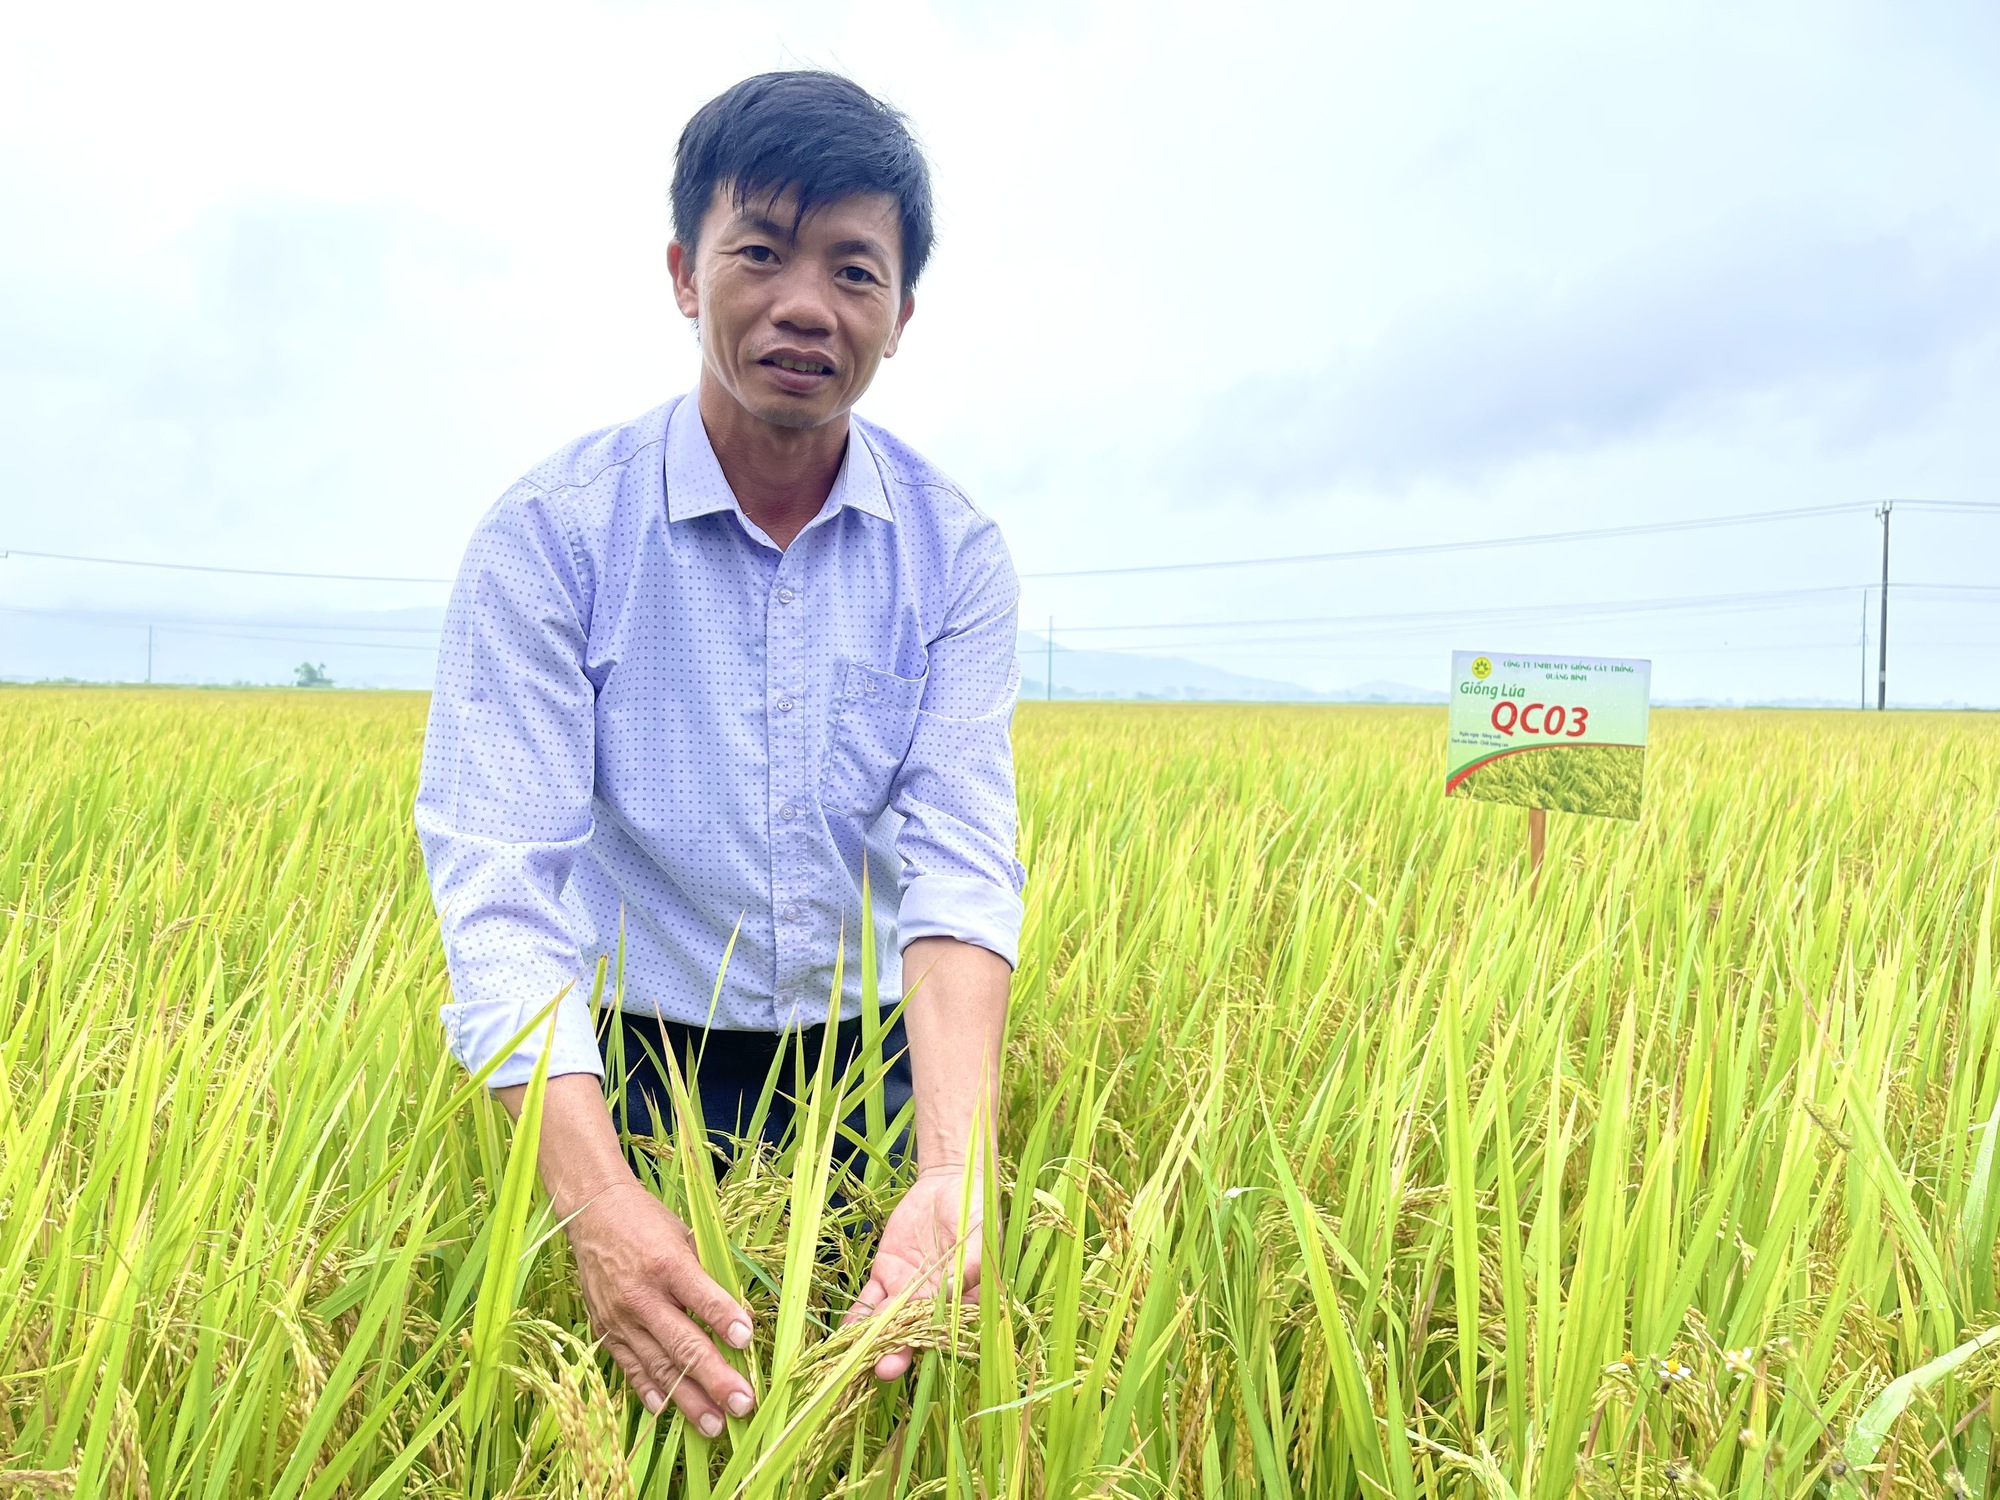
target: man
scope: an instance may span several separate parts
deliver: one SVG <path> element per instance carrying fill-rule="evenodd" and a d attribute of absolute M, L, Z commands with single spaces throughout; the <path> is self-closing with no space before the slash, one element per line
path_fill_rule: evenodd
<path fill-rule="evenodd" d="M 913 1093 L 917 1177 L 888 1218 L 856 1316 L 907 1289 L 928 1295 L 962 1241 L 967 1283 L 978 1277 L 978 1203 L 961 1223 L 964 1174 L 985 1160 L 974 1122 L 997 1091 L 1006 1002 L 1021 915 L 1010 741 L 1018 586 L 998 530 L 918 454 L 849 412 L 900 340 L 932 241 L 929 170 L 901 118 L 848 80 L 796 71 L 747 79 L 701 109 L 677 148 L 669 265 L 678 307 L 695 322 L 703 361 L 697 390 L 632 422 L 582 438 L 528 474 L 480 522 L 446 619 L 416 812 L 454 986 L 442 1016 L 456 1057 L 481 1068 L 566 984 L 554 1025 L 539 1167 L 571 1242 L 592 1324 L 651 1411 L 671 1401 L 707 1435 L 757 1398 L 716 1345 L 748 1345 L 751 1317 L 700 1267 L 688 1229 L 640 1185 L 620 1151 L 585 998 L 598 957 L 624 951 L 624 1024 L 634 1037 L 685 1045 L 708 1022 L 712 987 L 739 922 L 702 1069 L 710 1121 L 757 1093 L 783 1033 L 824 1024 L 839 939 L 856 951 L 864 860 L 877 901 L 885 996 L 916 989 L 905 1016 L 907 1053 L 888 1085 Z M 500 1062 L 490 1082 L 516 1115 L 542 1044 L 539 1038 Z M 842 1016 L 858 1016 L 860 974 L 848 962 Z M 897 1379 L 911 1361 L 907 1349 L 883 1356 L 876 1375 Z"/>

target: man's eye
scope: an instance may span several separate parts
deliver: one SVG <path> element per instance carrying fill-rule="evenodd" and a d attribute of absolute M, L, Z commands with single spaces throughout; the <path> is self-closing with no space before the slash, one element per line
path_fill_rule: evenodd
<path fill-rule="evenodd" d="M 767 246 L 753 244 L 745 247 L 742 253 L 754 263 L 763 264 L 776 260 L 775 253 Z"/>
<path fill-rule="evenodd" d="M 875 276 L 865 268 L 858 266 L 848 266 L 842 268 L 837 274 L 842 278 L 856 284 L 872 283 L 876 281 Z"/>

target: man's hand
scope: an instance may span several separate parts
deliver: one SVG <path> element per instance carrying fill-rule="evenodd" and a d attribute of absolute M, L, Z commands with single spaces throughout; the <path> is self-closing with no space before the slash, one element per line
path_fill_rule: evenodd
<path fill-rule="evenodd" d="M 850 1322 L 873 1314 L 908 1288 L 913 1301 L 927 1300 L 949 1284 L 962 1252 L 962 1294 L 969 1303 L 978 1301 L 983 1217 L 983 1183 L 974 1171 L 967 1204 L 965 1175 L 960 1168 L 945 1167 L 921 1172 L 887 1220 L 868 1280 L 843 1321 Z M 873 1371 L 883 1381 L 900 1378 L 910 1367 L 914 1351 L 905 1347 L 881 1356 Z"/>
<path fill-rule="evenodd" d="M 754 1408 L 754 1395 L 746 1378 L 727 1363 L 715 1340 L 743 1349 L 752 1338 L 748 1314 L 701 1268 L 688 1227 L 633 1179 L 602 1194 L 569 1223 L 568 1232 L 591 1325 L 651 1412 L 660 1413 L 670 1398 L 694 1427 L 711 1438 L 721 1434 L 723 1410 L 742 1418 Z M 695 1318 L 711 1331 L 705 1335 Z"/>
<path fill-rule="evenodd" d="M 1000 1091 L 1000 1065 L 1011 972 L 1007 961 L 986 949 L 951 938 L 923 936 L 903 948 L 903 975 L 910 997 L 904 1016 L 911 1054 L 919 1175 L 889 1218 L 868 1280 L 847 1319 L 869 1316 L 907 1287 L 918 1300 L 935 1294 L 963 1255 L 965 1297 L 976 1300 L 981 1272 L 981 1233 L 984 1203 L 981 1165 L 991 1159 Z M 913 1352 L 905 1347 L 883 1356 L 874 1367 L 878 1379 L 897 1379 L 909 1369 Z M 972 1162 L 969 1206 L 966 1201 L 968 1159 Z"/>
<path fill-rule="evenodd" d="M 701 1268 L 688 1227 L 640 1185 L 623 1159 L 600 1085 L 592 1074 L 567 1074 L 548 1079 L 539 1163 L 557 1215 L 565 1220 L 591 1325 L 650 1411 L 658 1415 L 669 1400 L 707 1437 L 721 1434 L 724 1412 L 745 1417 L 754 1407 L 755 1396 L 747 1379 L 728 1364 L 714 1339 L 742 1349 L 751 1342 L 751 1315 Z M 518 1118 L 525 1085 L 496 1091 L 504 1105 Z"/>

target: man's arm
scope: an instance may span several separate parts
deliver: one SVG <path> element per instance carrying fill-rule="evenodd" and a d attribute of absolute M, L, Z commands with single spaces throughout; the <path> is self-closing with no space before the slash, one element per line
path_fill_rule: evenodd
<path fill-rule="evenodd" d="M 980 1171 L 992 1138 L 1001 1082 L 1001 1058 L 1012 970 L 1003 958 L 979 946 L 954 939 L 937 937 L 914 940 L 902 951 L 906 986 L 916 990 L 905 1012 L 905 1027 L 911 1051 L 919 1176 L 962 1173 L 969 1158 Z M 981 1139 L 974 1140 L 975 1126 L 982 1127 Z"/>
<path fill-rule="evenodd" d="M 713 1438 L 722 1432 L 724 1409 L 740 1418 L 754 1409 L 754 1394 L 747 1379 L 730 1366 L 695 1318 L 737 1349 L 748 1347 L 752 1332 L 749 1313 L 701 1268 L 688 1227 L 640 1184 L 624 1159 L 599 1080 L 592 1074 L 567 1074 L 547 1080 L 538 1164 L 556 1213 L 566 1226 L 591 1324 L 650 1410 L 658 1415 L 670 1399 L 700 1431 Z M 518 1119 L 527 1085 L 516 1085 L 495 1091 L 511 1115 Z"/>
<path fill-rule="evenodd" d="M 913 1073 L 918 1175 L 887 1221 L 870 1276 L 848 1317 L 866 1317 L 909 1287 L 918 1299 L 932 1295 L 950 1272 L 963 1245 L 963 1287 L 975 1297 L 980 1275 L 984 1167 L 992 1148 L 1001 1081 L 1001 1060 L 1011 971 L 1006 961 L 983 947 L 950 938 L 926 936 L 903 949 L 905 986 L 913 992 L 904 1013 Z M 874 1366 L 877 1377 L 898 1379 L 911 1365 L 910 1349 L 886 1353 Z"/>
<path fill-rule="evenodd" d="M 601 1066 L 562 894 L 577 855 L 590 836 L 594 785 L 594 688 L 584 672 L 590 592 L 558 507 L 534 485 L 519 484 L 484 518 L 468 549 L 443 632 L 415 816 L 450 963 L 454 997 L 443 1016 L 453 1051 L 470 1070 L 484 1066 L 547 997 L 566 987 L 550 1044 L 538 1036 L 496 1064 L 494 1090 L 516 1117 L 542 1045 L 552 1045 L 539 1163 L 559 1216 L 565 1218 L 592 1324 L 654 1412 L 671 1399 L 701 1431 L 719 1434 L 723 1411 L 747 1412 L 753 1392 L 687 1313 L 739 1347 L 749 1342 L 749 1317 L 699 1268 L 686 1227 L 645 1191 L 624 1162 L 595 1070 Z"/>
<path fill-rule="evenodd" d="M 452 992 L 441 1013 L 451 1051 L 470 1071 L 495 1063 L 489 1079 L 496 1088 L 528 1081 L 544 1043 L 539 1031 L 496 1062 L 495 1055 L 551 997 L 567 989 L 557 1009 L 550 1075 L 601 1068 L 589 1012 L 586 976 L 562 897 L 575 862 L 593 832 L 595 691 L 584 670 L 590 600 L 558 505 L 524 480 L 483 517 L 467 548 L 441 634 L 414 816 L 448 959 Z"/>
<path fill-rule="evenodd" d="M 906 1287 L 929 1296 L 962 1254 L 966 1291 L 977 1293 L 985 1166 L 1000 1106 L 1001 1058 L 1009 988 L 1021 922 L 1024 872 L 1015 856 L 1016 806 L 1010 728 L 1019 675 L 1016 660 L 1017 581 L 996 527 L 982 520 L 968 533 L 955 561 L 956 595 L 943 630 L 929 645 L 925 690 L 912 740 L 890 800 L 905 819 L 895 842 L 903 867 L 898 923 L 915 1098 L 919 1176 L 887 1221 L 872 1273 L 849 1316 L 866 1316 Z M 908 1368 L 911 1352 L 901 1349 L 878 1360 L 877 1376 L 894 1379 Z M 962 1217 L 968 1169 L 972 1175 L 970 1214 Z M 975 1122 L 984 1120 L 984 1135 L 974 1141 Z"/>

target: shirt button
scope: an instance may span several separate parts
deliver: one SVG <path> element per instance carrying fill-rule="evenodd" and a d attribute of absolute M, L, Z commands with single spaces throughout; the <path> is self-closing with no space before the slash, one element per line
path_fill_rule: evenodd
<path fill-rule="evenodd" d="M 778 816 L 781 821 L 789 821 L 795 816 L 795 809 L 791 803 L 781 803 L 778 809 Z"/>
<path fill-rule="evenodd" d="M 788 604 L 794 601 L 795 597 L 794 591 L 790 587 L 780 588 L 778 596 L 781 602 Z"/>
<path fill-rule="evenodd" d="M 783 919 L 788 922 L 795 923 L 800 920 L 800 909 L 795 905 L 787 905 L 783 912 Z"/>
<path fill-rule="evenodd" d="M 789 713 L 793 707 L 793 701 L 788 698 L 778 700 L 777 707 L 781 713 Z"/>

